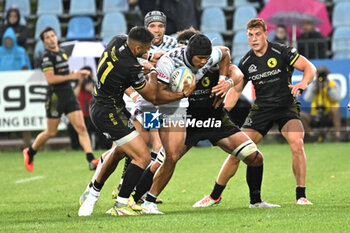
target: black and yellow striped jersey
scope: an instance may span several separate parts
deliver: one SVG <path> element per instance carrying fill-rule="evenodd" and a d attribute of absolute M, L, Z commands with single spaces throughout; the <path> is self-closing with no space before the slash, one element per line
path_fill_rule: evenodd
<path fill-rule="evenodd" d="M 142 68 L 137 59 L 132 53 L 126 42 L 127 40 L 127 36 L 121 35 L 113 38 L 108 44 L 101 57 L 97 69 L 97 84 L 94 91 L 94 95 L 97 101 L 106 104 L 112 104 L 120 107 L 125 105 L 123 98 L 124 91 L 129 87 L 133 87 L 136 91 L 141 89 L 147 84 L 143 73 Z"/>
<path fill-rule="evenodd" d="M 299 57 L 296 49 L 292 47 L 288 47 L 278 43 L 268 42 L 268 48 L 266 52 L 263 56 L 259 57 L 251 50 L 240 60 L 239 67 L 244 75 L 244 79 L 246 82 L 251 81 L 254 86 L 256 95 L 255 105 L 261 106 L 266 106 L 270 107 L 285 106 L 293 103 L 295 100 L 291 93 L 290 89 L 287 85 L 291 84 L 291 80 L 294 69 L 293 65 Z"/>

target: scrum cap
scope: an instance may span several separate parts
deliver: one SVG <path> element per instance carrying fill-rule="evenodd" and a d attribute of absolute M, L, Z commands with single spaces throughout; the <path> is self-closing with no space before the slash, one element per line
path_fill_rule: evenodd
<path fill-rule="evenodd" d="M 191 37 L 188 43 L 186 50 L 186 55 L 189 61 L 192 63 L 192 60 L 193 56 L 204 55 L 210 55 L 212 51 L 212 46 L 211 42 L 209 38 L 202 34 L 196 34 Z"/>
<path fill-rule="evenodd" d="M 149 11 L 144 18 L 144 26 L 147 27 L 148 27 L 149 24 L 153 22 L 160 22 L 164 24 L 165 26 L 166 22 L 166 17 L 164 13 L 159 11 Z"/>

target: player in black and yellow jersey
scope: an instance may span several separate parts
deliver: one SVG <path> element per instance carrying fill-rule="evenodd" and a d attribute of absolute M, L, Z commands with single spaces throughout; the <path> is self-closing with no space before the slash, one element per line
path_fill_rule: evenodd
<path fill-rule="evenodd" d="M 294 174 L 296 181 L 296 196 L 297 204 L 313 204 L 306 199 L 305 191 L 306 179 L 306 157 L 303 144 L 304 130 L 299 117 L 300 103 L 296 101 L 296 97 L 302 93 L 313 79 L 316 71 L 315 67 L 304 57 L 298 54 L 295 48 L 267 41 L 267 31 L 265 22 L 261 19 L 255 18 L 248 22 L 247 27 L 247 33 L 248 39 L 251 49 L 240 61 L 239 66 L 244 75 L 244 79 L 236 85 L 227 98 L 226 107 L 232 108 L 235 104 L 245 85 L 248 81 L 252 81 L 256 92 L 256 100 L 243 126 L 243 131 L 257 144 L 267 133 L 276 122 L 281 133 L 289 144 L 292 152 L 292 165 Z M 247 180 L 250 190 L 251 202 L 250 207 L 260 207 L 254 204 L 262 200 L 260 195 L 263 167 L 247 167 Z M 294 68 L 303 72 L 303 77 L 301 82 L 291 86 L 291 79 Z M 234 164 L 228 161 L 222 169 L 226 174 L 230 174 L 236 169 Z"/>
<path fill-rule="evenodd" d="M 116 145 L 98 166 L 93 185 L 79 210 L 79 216 L 86 216 L 91 215 L 105 181 L 114 170 L 121 158 L 126 154 L 132 158 L 132 162 L 128 167 L 119 193 L 114 207 L 112 211 L 112 215 L 135 215 L 139 214 L 133 210 L 134 202 L 129 202 L 129 196 L 137 183 L 144 170 L 150 162 L 151 158 L 150 153 L 146 144 L 135 128 L 130 118 L 130 114 L 126 109 L 123 94 L 127 88 L 132 87 L 147 100 L 153 103 L 156 101 L 157 79 L 157 73 L 155 68 L 151 68 L 148 82 L 145 77 L 142 68 L 137 59 L 149 50 L 154 36 L 144 27 L 135 27 L 130 30 L 128 36 L 116 36 L 110 41 L 102 55 L 97 68 L 97 86 L 94 91 L 94 96 L 91 102 L 90 108 L 91 118 L 95 126 L 109 139 L 115 141 Z"/>
<path fill-rule="evenodd" d="M 25 168 L 29 171 L 32 172 L 34 168 L 33 158 L 39 148 L 51 137 L 55 136 L 57 132 L 57 128 L 63 113 L 65 114 L 77 132 L 79 137 L 79 141 L 86 155 L 91 171 L 97 167 L 98 160 L 95 160 L 92 150 L 89 136 L 83 119 L 83 115 L 73 91 L 70 81 L 86 78 L 91 72 L 87 70 L 83 70 L 73 73 L 69 70 L 68 62 L 68 58 L 66 54 L 58 45 L 58 40 L 55 32 L 52 27 L 47 27 L 41 32 L 40 37 L 44 44 L 45 49 L 41 63 L 41 67 L 49 85 L 46 100 L 46 117 L 47 126 L 46 130 L 40 133 L 36 138 L 32 145 L 23 150 Z"/>

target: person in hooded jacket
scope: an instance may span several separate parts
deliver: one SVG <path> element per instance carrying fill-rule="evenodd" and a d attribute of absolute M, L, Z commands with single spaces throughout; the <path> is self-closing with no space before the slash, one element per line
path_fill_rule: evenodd
<path fill-rule="evenodd" d="M 26 48 L 26 40 L 28 36 L 28 29 L 26 25 L 24 25 L 20 24 L 20 21 L 21 17 L 20 12 L 18 8 L 9 8 L 6 15 L 6 20 L 5 24 L 1 25 L 0 30 L 0 38 L 2 39 L 5 32 L 7 28 L 12 27 L 15 32 L 18 44 L 19 45 L 25 48 Z M 3 45 L 2 41 L 0 45 Z"/>
<path fill-rule="evenodd" d="M 5 71 L 22 70 L 31 69 L 31 66 L 30 61 L 25 49 L 17 44 L 17 39 L 15 33 L 15 32 L 10 26 L 5 32 L 3 37 L 2 40 L 2 46 L 0 46 L 0 71 Z"/>

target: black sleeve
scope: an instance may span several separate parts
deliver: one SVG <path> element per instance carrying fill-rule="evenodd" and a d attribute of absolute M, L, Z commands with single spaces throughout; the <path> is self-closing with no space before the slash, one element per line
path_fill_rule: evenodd
<path fill-rule="evenodd" d="M 49 54 L 44 52 L 43 59 L 42 57 L 41 64 L 41 68 L 43 72 L 47 71 L 48 70 L 52 70 L 54 69 L 53 65 L 54 66 L 50 56 L 49 55 Z"/>
<path fill-rule="evenodd" d="M 239 63 L 238 66 L 239 70 L 240 69 L 244 76 L 244 79 L 247 83 L 248 80 L 247 79 L 248 75 L 247 77 L 246 72 L 244 65 L 242 63 L 244 59 L 245 58 L 242 58 Z"/>
<path fill-rule="evenodd" d="M 139 90 L 143 88 L 145 86 L 146 82 L 144 74 L 142 70 L 142 66 L 139 64 L 137 64 L 130 67 L 130 72 L 132 84 L 131 83 L 132 87 L 136 90 Z"/>
<path fill-rule="evenodd" d="M 297 51 L 297 49 L 293 47 L 290 47 L 282 45 L 281 50 L 282 48 L 282 58 L 288 66 L 293 66 L 295 62 L 296 62 L 300 55 L 299 54 Z"/>

